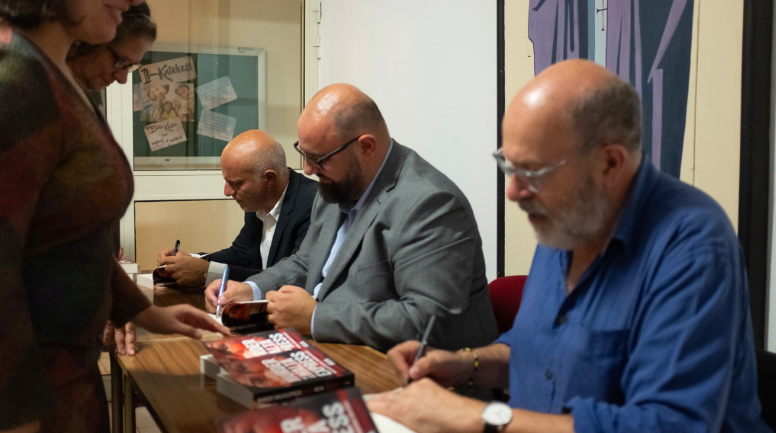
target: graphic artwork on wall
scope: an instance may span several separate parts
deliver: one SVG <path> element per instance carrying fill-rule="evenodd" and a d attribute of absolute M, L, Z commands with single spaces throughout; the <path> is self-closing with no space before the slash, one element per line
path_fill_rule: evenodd
<path fill-rule="evenodd" d="M 528 35 L 534 46 L 534 73 L 538 74 L 550 65 L 562 60 L 580 58 L 590 59 L 602 65 L 633 85 L 642 99 L 643 124 L 642 143 L 645 152 L 660 170 L 678 178 L 680 174 L 682 150 L 685 129 L 691 53 L 694 0 L 530 0 Z"/>

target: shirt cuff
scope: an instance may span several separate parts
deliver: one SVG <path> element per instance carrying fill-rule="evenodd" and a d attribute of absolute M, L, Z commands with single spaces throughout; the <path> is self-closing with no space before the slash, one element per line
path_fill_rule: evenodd
<path fill-rule="evenodd" d="M 252 288 L 253 294 L 253 300 L 255 301 L 264 299 L 263 295 L 257 284 L 251 281 L 245 281 L 245 284 L 247 284 Z"/>
<path fill-rule="evenodd" d="M 215 262 L 210 262 L 206 276 L 206 280 L 205 287 L 207 287 L 214 281 L 221 278 L 224 269 L 226 265 L 221 263 Z"/>

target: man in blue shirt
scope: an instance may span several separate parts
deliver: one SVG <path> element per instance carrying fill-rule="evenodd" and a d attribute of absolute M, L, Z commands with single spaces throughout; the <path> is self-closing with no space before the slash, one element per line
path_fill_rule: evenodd
<path fill-rule="evenodd" d="M 388 415 L 418 431 L 487 431 L 522 432 L 616 432 L 620 431 L 667 432 L 769 432 L 760 415 L 747 283 L 742 254 L 733 228 L 721 207 L 703 192 L 657 171 L 641 151 L 639 99 L 632 87 L 593 62 L 577 60 L 558 63 L 544 71 L 518 93 L 503 117 L 503 148 L 494 155 L 510 178 L 507 196 L 526 212 L 539 241 L 514 327 L 490 346 L 457 352 L 433 351 L 413 365 L 418 342 L 406 342 L 388 352 L 404 378 L 417 380 L 402 391 L 382 395 L 369 401 L 370 410 Z M 510 389 L 509 407 L 467 399 L 439 387 L 469 384 Z"/>

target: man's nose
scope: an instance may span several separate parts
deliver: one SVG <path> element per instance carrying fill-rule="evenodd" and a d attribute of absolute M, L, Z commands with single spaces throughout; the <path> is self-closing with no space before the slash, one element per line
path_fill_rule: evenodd
<path fill-rule="evenodd" d="M 127 81 L 128 73 L 126 69 L 123 69 L 118 71 L 113 74 L 114 79 L 121 84 L 125 84 Z"/>
<path fill-rule="evenodd" d="M 523 199 L 528 198 L 535 194 L 529 189 L 527 184 L 521 179 L 517 176 L 513 174 L 510 178 L 507 188 L 507 196 L 510 201 L 517 202 Z"/>
<path fill-rule="evenodd" d="M 224 195 L 227 196 L 233 196 L 235 192 L 233 188 L 227 183 L 225 183 L 224 188 Z"/>

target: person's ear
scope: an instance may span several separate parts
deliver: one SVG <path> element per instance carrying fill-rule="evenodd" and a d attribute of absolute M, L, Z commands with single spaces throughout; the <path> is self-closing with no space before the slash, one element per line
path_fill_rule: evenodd
<path fill-rule="evenodd" d="M 357 145 L 360 149 L 365 158 L 370 159 L 375 155 L 377 149 L 377 145 L 376 140 L 374 136 L 370 134 L 363 134 L 354 145 Z"/>
<path fill-rule="evenodd" d="M 266 170 L 263 176 L 267 179 L 266 180 L 268 185 L 270 186 L 274 184 L 274 183 L 277 179 L 277 173 L 273 170 Z"/>
<path fill-rule="evenodd" d="M 604 187 L 611 189 L 620 183 L 623 175 L 626 171 L 626 166 L 628 159 L 628 151 L 624 146 L 618 143 L 607 143 L 600 150 L 602 157 L 601 173 Z"/>

